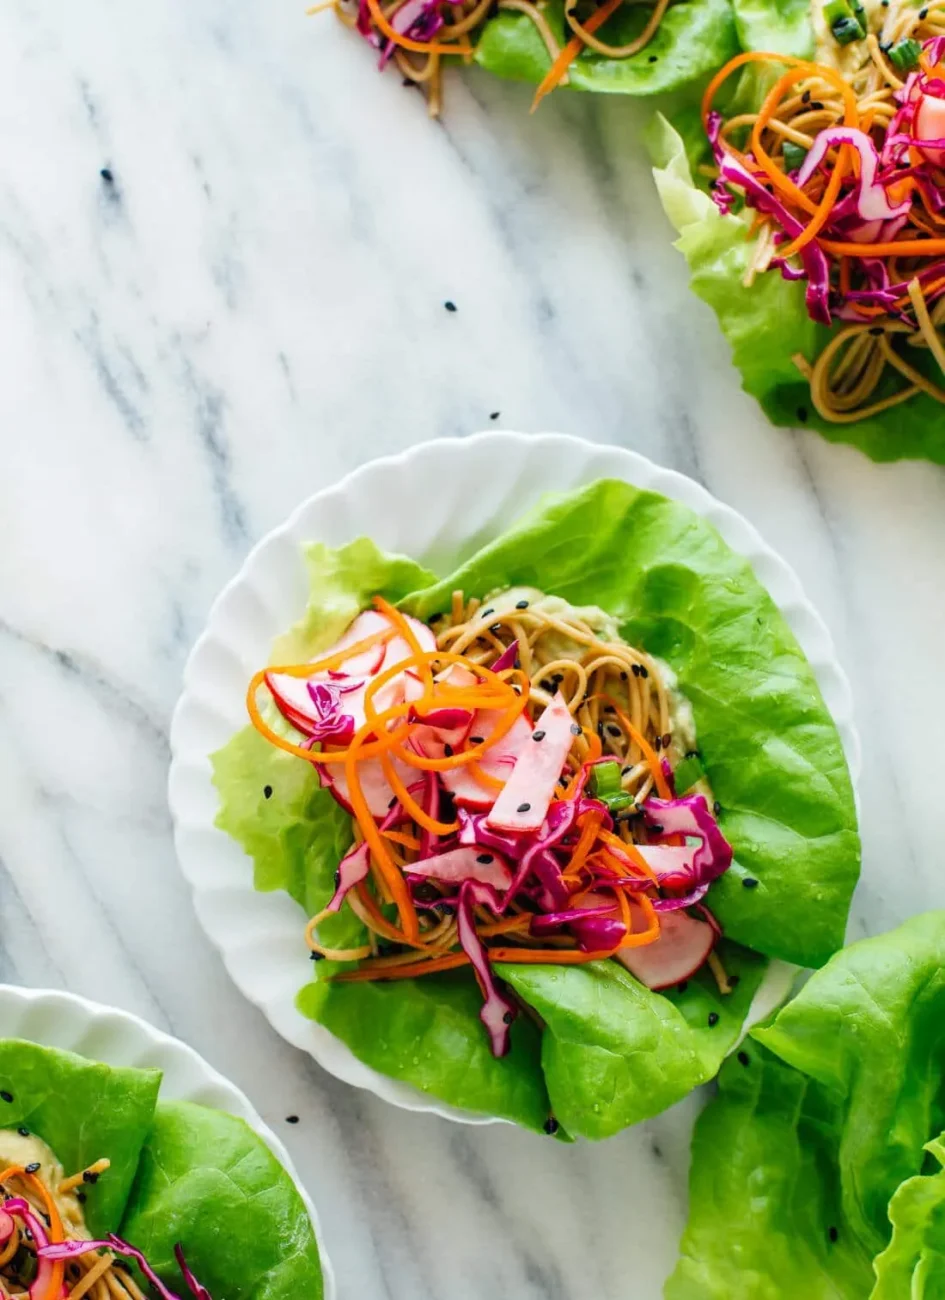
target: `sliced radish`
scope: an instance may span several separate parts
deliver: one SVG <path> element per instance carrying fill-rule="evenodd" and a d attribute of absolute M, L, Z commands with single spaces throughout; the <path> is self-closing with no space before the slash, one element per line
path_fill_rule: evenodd
<path fill-rule="evenodd" d="M 336 654 L 361 641 L 389 630 L 391 625 L 385 616 L 373 610 L 367 610 L 357 616 L 340 639 L 332 647 L 318 654 L 315 659 L 323 659 Z M 347 659 L 335 669 L 329 670 L 332 677 L 365 677 L 376 673 L 384 660 L 387 646 L 383 641 Z"/>
<path fill-rule="evenodd" d="M 455 663 L 436 676 L 436 682 L 460 689 L 466 689 L 478 685 L 482 679 L 463 665 Z"/>
<path fill-rule="evenodd" d="M 522 833 L 537 831 L 543 823 L 575 737 L 573 731 L 574 723 L 560 690 L 541 716 L 531 735 L 531 740 L 520 752 L 511 775 L 488 814 L 487 823 L 494 828 Z"/>
<path fill-rule="evenodd" d="M 358 761 L 357 770 L 360 787 L 370 812 L 376 820 L 383 820 L 396 802 L 396 798 L 383 770 L 381 759 L 377 757 Z M 348 812 L 352 811 L 349 788 L 347 778 L 341 765 L 332 765 L 333 770 L 328 773 L 327 782 L 334 797 Z M 391 758 L 393 769 L 406 787 L 416 780 L 416 771 L 395 757 Z"/>
<path fill-rule="evenodd" d="M 680 846 L 637 844 L 636 850 L 657 876 L 661 886 L 671 889 L 687 888 L 693 884 L 693 862 L 697 846 L 684 845 Z"/>
<path fill-rule="evenodd" d="M 681 911 L 660 914 L 660 938 L 647 946 L 623 949 L 615 956 L 635 977 L 652 990 L 664 989 L 686 980 L 703 966 L 713 947 L 717 936 L 712 926 Z"/>
<path fill-rule="evenodd" d="M 526 718 L 519 716 L 510 730 L 493 745 L 488 746 L 479 761 L 479 766 L 484 773 L 498 780 L 505 781 L 511 776 L 517 757 L 531 741 L 532 727 Z M 443 786 L 450 792 L 458 806 L 482 810 L 491 808 L 496 798 L 496 792 L 476 779 L 467 766 L 443 770 L 440 775 Z M 467 738 L 469 747 L 489 738 L 503 715 L 500 711 L 480 710 L 474 716 Z"/>
<path fill-rule="evenodd" d="M 508 867 L 495 852 L 478 847 L 460 847 L 450 851 L 412 863 L 407 870 L 411 873 L 458 885 L 467 880 L 473 880 L 490 885 L 497 890 L 505 890 L 511 882 L 512 875 Z"/>

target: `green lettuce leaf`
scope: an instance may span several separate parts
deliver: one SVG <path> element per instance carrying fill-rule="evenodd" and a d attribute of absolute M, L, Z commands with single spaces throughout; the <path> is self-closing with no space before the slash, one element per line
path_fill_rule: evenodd
<path fill-rule="evenodd" d="M 109 1170 L 86 1188 L 85 1219 L 94 1236 L 117 1229 L 155 1109 L 161 1076 L 158 1070 L 113 1067 L 66 1052 L 15 1039 L 0 1040 L 0 1127 L 10 1129 L 25 1127 L 47 1142 L 68 1175 L 77 1172 L 103 1157 L 110 1159 Z"/>
<path fill-rule="evenodd" d="M 831 441 L 852 443 L 878 462 L 915 457 L 945 464 L 945 412 L 940 404 L 923 393 L 890 409 L 849 424 L 824 420 L 812 405 L 809 385 L 791 359 L 798 354 L 813 363 L 835 331 L 812 322 L 804 305 L 805 281 L 785 281 L 776 269 L 756 276 L 749 286 L 744 283 L 752 250 L 746 215 L 722 215 L 706 193 L 694 183 L 689 163 L 699 156 L 690 130 L 691 118 L 681 117 L 678 130 L 660 116 L 648 133 L 658 191 L 668 217 L 680 235 L 675 244 L 689 264 L 692 290 L 713 309 L 731 348 L 745 391 L 757 399 L 773 424 L 813 427 Z M 780 9 L 768 0 L 741 1 L 738 18 L 746 40 L 768 44 L 767 33 L 778 28 Z M 801 48 L 805 18 L 794 4 L 784 6 L 790 22 L 779 43 L 781 51 Z M 934 380 L 936 363 L 918 348 L 912 363 Z M 886 375 L 877 392 L 878 399 L 899 389 L 899 380 Z"/>
<path fill-rule="evenodd" d="M 172 1284 L 179 1276 L 173 1253 L 174 1245 L 180 1242 L 189 1265 L 214 1297 L 224 1300 L 319 1300 L 324 1290 L 317 1246 L 309 1215 L 295 1184 L 261 1138 L 239 1118 L 187 1102 L 160 1103 L 146 1142 L 120 1233 L 143 1251 L 159 1275 Z"/>
<path fill-rule="evenodd" d="M 652 40 L 636 54 L 618 59 L 585 49 L 572 64 L 568 74 L 571 89 L 643 96 L 671 91 L 705 80 L 737 52 L 738 45 L 730 0 L 681 0 L 669 8 Z M 483 27 L 474 58 L 483 68 L 502 77 L 539 84 L 551 66 L 551 57 L 541 36 L 528 14 L 502 9 Z M 652 11 L 651 3 L 624 4 L 597 34 L 605 43 L 620 46 L 639 37 Z M 566 43 L 563 0 L 552 0 L 542 11 L 560 47 Z"/>
<path fill-rule="evenodd" d="M 713 1300 L 737 1294 L 751 1300 L 834 1300 L 871 1295 L 874 1300 L 931 1300 L 945 1295 L 945 1177 L 940 1168 L 945 1149 L 940 1137 L 945 1119 L 945 911 L 914 918 L 889 934 L 860 942 L 835 956 L 768 1025 L 759 1028 L 719 1075 L 719 1094 L 696 1124 L 690 1182 L 690 1213 L 679 1264 L 666 1289 L 667 1300 Z"/>
<path fill-rule="evenodd" d="M 772 1054 L 750 1040 L 721 1068 L 718 1096 L 705 1108 L 694 1129 L 689 1190 L 690 1210 L 677 1266 L 665 1287 L 665 1300 L 852 1300 L 868 1295 L 872 1281 L 871 1256 L 845 1227 L 836 1165 L 843 1113 L 819 1085 L 783 1064 Z"/>
<path fill-rule="evenodd" d="M 508 1119 L 540 1132 L 552 1111 L 541 1068 L 541 1033 L 527 1016 L 519 1016 L 511 1029 L 511 1052 L 501 1060 L 494 1057 L 479 1016 L 483 1000 L 473 978 L 463 971 L 394 982 L 321 983 L 306 985 L 299 997 L 300 1010 L 343 1040 L 360 1060 L 388 1076 L 406 1082 L 431 1095 L 468 1110 Z"/>
<path fill-rule="evenodd" d="M 927 1143 L 925 1147 L 937 1164 L 936 1172 L 911 1178 L 899 1186 L 890 1203 L 889 1217 L 893 1227 L 892 1239 L 888 1247 L 874 1262 L 877 1281 L 870 1300 L 895 1300 L 908 1296 L 912 1300 L 943 1300 L 945 1296 L 945 1160 L 945 1133 Z"/>
<path fill-rule="evenodd" d="M 820 697 L 812 671 L 781 616 L 745 561 L 730 551 L 713 528 L 683 506 L 618 482 L 600 482 L 540 508 L 440 581 L 421 570 L 416 590 L 396 592 L 404 608 L 424 619 L 446 606 L 456 585 L 480 595 L 514 583 L 532 584 L 581 604 L 598 603 L 620 619 L 623 635 L 669 662 L 694 709 L 701 750 L 738 863 L 713 891 L 713 903 L 732 941 L 803 964 L 823 962 L 840 944 L 858 867 L 858 840 L 852 794 L 838 735 Z M 732 944 L 723 953 L 741 979 L 736 993 L 721 999 L 707 973 L 668 995 L 652 993 L 614 966 L 580 968 L 509 967 L 502 973 L 543 1019 L 542 1034 L 523 1016 L 515 1026 L 511 1056 L 494 1061 L 479 1019 L 480 996 L 470 972 L 391 984 L 310 984 L 299 995 L 299 1009 L 338 1036 L 366 1064 L 453 1104 L 541 1129 L 551 1111 L 569 1133 L 598 1138 L 668 1106 L 712 1075 L 734 1042 L 765 962 Z M 309 913 L 324 904 L 345 838 L 343 820 L 320 825 L 324 794 L 292 758 L 277 783 L 282 758 L 244 733 L 213 758 L 222 803 L 218 822 L 241 842 L 254 859 L 258 887 L 288 889 Z M 347 608 L 352 615 L 374 592 L 353 566 L 349 579 L 358 596 Z M 307 625 L 318 625 L 323 583 L 316 563 Z M 370 550 L 371 582 L 383 583 L 382 558 Z M 328 552 L 320 553 L 335 574 L 340 569 Z M 747 875 L 761 882 L 754 889 L 741 887 Z"/>
<path fill-rule="evenodd" d="M 542 1064 L 553 1113 L 570 1134 L 599 1140 L 659 1113 L 714 1076 L 739 1036 L 744 1019 L 767 965 L 759 956 L 724 942 L 717 949 L 728 975 L 737 977 L 736 992 L 722 997 L 710 972 L 702 970 L 683 991 L 651 992 L 614 961 L 573 967 L 504 964 L 496 969 L 522 999 L 539 1012 L 546 1026 L 541 1045 Z"/>
<path fill-rule="evenodd" d="M 713 526 L 683 505 L 618 481 L 601 481 L 540 506 L 438 584 L 407 597 L 403 606 L 422 619 L 443 606 L 453 588 L 484 594 L 507 585 L 532 585 L 578 604 L 597 604 L 619 619 L 622 637 L 668 662 L 693 709 L 700 751 L 720 808 L 720 825 L 735 851 L 736 863 L 714 887 L 709 899 L 728 936 L 757 951 L 803 965 L 820 965 L 842 944 L 851 896 L 858 875 L 859 845 L 852 789 L 839 736 L 824 704 L 813 671 L 782 616 L 746 561 L 727 546 Z M 761 881 L 757 888 L 742 888 L 746 875 Z"/>

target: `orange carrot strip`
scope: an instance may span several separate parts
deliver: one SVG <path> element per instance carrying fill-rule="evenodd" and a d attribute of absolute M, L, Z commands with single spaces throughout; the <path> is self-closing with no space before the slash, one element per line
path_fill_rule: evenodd
<path fill-rule="evenodd" d="M 658 883 L 658 878 L 646 862 L 636 846 L 626 842 L 618 836 L 605 830 L 601 830 L 600 837 L 614 852 L 615 857 L 622 854 L 631 861 L 634 867 L 649 880 Z"/>
<path fill-rule="evenodd" d="M 660 797 L 664 799 L 672 799 L 672 793 L 665 777 L 657 754 L 612 697 L 603 692 L 591 698 L 601 699 L 611 706 L 620 724 L 642 752 L 651 772 Z"/>
<path fill-rule="evenodd" d="M 595 841 L 598 837 L 603 819 L 603 812 L 590 812 L 583 815 L 579 820 L 581 827 L 581 834 L 565 870 L 565 875 L 576 875 L 584 865 Z"/>
<path fill-rule="evenodd" d="M 585 47 L 584 42 L 575 35 L 557 56 L 537 89 L 531 105 L 530 112 L 535 112 L 544 97 L 558 86 L 571 65 Z M 583 25 L 586 31 L 594 33 L 615 11 L 624 0 L 606 0 L 605 4 L 590 17 Z"/>
<path fill-rule="evenodd" d="M 648 928 L 642 931 L 629 933 L 621 942 L 619 949 L 645 946 L 657 940 L 660 934 L 660 926 L 659 915 L 655 910 L 651 901 L 644 895 L 640 895 L 634 900 L 648 918 Z"/>
<path fill-rule="evenodd" d="M 385 754 L 380 757 L 385 776 L 394 793 L 414 822 L 423 827 L 431 833 L 445 836 L 451 834 L 459 828 L 458 820 L 448 823 L 440 821 L 425 811 L 411 794 L 398 775 L 389 756 Z"/>
<path fill-rule="evenodd" d="M 421 842 L 418 838 L 407 833 L 393 830 L 381 831 L 383 837 L 409 849 L 419 850 Z"/>
<path fill-rule="evenodd" d="M 945 253 L 945 239 L 930 238 L 876 243 L 862 243 L 826 240 L 819 241 L 825 251 L 839 255 L 847 255 L 855 257 L 884 256 L 911 256 L 940 255 Z"/>

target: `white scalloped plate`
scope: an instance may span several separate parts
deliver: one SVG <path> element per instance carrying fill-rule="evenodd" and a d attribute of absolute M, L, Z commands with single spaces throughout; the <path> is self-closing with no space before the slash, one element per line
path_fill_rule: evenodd
<path fill-rule="evenodd" d="M 240 1090 L 210 1066 L 197 1052 L 177 1039 L 163 1033 L 131 1013 L 108 1007 L 69 993 L 0 985 L 0 1038 L 17 1038 L 76 1053 L 117 1067 L 157 1068 L 163 1072 L 160 1097 L 200 1104 L 240 1117 L 262 1138 L 296 1184 L 315 1230 L 324 1281 L 324 1300 L 335 1300 L 336 1292 L 333 1271 L 324 1247 L 317 1213 L 292 1164 L 287 1151 Z"/>
<path fill-rule="evenodd" d="M 197 915 L 238 986 L 288 1041 L 307 1051 L 331 1074 L 401 1107 L 470 1123 L 503 1122 L 453 1108 L 365 1066 L 340 1040 L 296 1011 L 295 996 L 312 975 L 307 952 L 300 939 L 302 915 L 288 895 L 254 891 L 251 863 L 238 844 L 213 826 L 219 805 L 208 758 L 246 724 L 245 691 L 250 677 L 269 657 L 273 642 L 301 616 L 309 594 L 301 547 L 314 539 L 336 546 L 367 533 L 383 550 L 405 553 L 441 573 L 503 530 L 547 492 L 571 490 L 608 476 L 676 498 L 712 523 L 732 548 L 746 557 L 780 608 L 810 660 L 826 702 L 838 726 L 854 783 L 860 771 L 849 684 L 836 659 L 829 633 L 803 593 L 795 574 L 764 542 L 752 526 L 687 476 L 658 466 L 636 453 L 561 435 L 488 432 L 465 439 L 432 441 L 397 456 L 373 461 L 303 503 L 287 522 L 263 539 L 216 601 L 185 669 L 184 690 L 172 722 L 169 794 L 179 862 L 193 890 Z M 759 1018 L 785 994 L 793 969 L 777 962 L 752 1007 L 752 1019 Z"/>

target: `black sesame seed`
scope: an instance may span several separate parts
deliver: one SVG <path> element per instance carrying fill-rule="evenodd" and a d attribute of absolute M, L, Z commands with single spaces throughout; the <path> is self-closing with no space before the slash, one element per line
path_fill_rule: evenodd
<path fill-rule="evenodd" d="M 503 1015 L 503 1023 L 506 1025 L 510 1025 L 514 1019 L 514 1014 L 510 1011 L 506 1011 Z"/>
<path fill-rule="evenodd" d="M 444 306 L 447 311 L 454 314 L 457 310 L 456 304 L 450 300 L 444 301 Z"/>
<path fill-rule="evenodd" d="M 272 786 L 267 784 L 264 788 L 263 793 L 266 800 L 270 799 L 272 795 L 273 791 Z"/>
<path fill-rule="evenodd" d="M 533 733 L 532 739 L 536 742 L 539 742 L 544 739 L 545 735 L 546 734 L 544 730 L 538 730 Z"/>
<path fill-rule="evenodd" d="M 543 1126 L 544 1132 L 549 1135 L 553 1135 L 559 1130 L 559 1122 L 552 1116 L 548 1118 Z"/>
<path fill-rule="evenodd" d="M 753 889 L 758 887 L 759 883 L 758 878 L 746 877 L 742 881 L 743 887 L 747 889 Z"/>
<path fill-rule="evenodd" d="M 927 7 L 923 7 L 919 12 L 918 16 L 920 20 L 925 20 L 928 16 L 928 12 L 929 12 Z"/>
<path fill-rule="evenodd" d="M 515 608 L 519 610 L 523 610 L 528 608 L 529 602 L 526 598 L 517 602 Z"/>
<path fill-rule="evenodd" d="M 20 1126 L 17 1131 L 20 1136 L 26 1137 L 30 1137 L 30 1130 L 24 1126 Z"/>
<path fill-rule="evenodd" d="M 529 812 L 532 805 L 528 802 L 524 802 L 518 806 L 517 811 L 518 813 L 523 814 Z"/>
<path fill-rule="evenodd" d="M 681 994 L 686 992 L 688 985 L 687 981 L 682 981 L 677 987 L 677 991 Z"/>
<path fill-rule="evenodd" d="M 635 677 L 639 677 L 641 674 L 641 665 L 634 663 L 631 667 L 631 671 Z"/>
<path fill-rule="evenodd" d="M 801 96 L 803 104 L 809 104 L 811 99 L 811 90 L 805 90 Z"/>
<path fill-rule="evenodd" d="M 14 1099 L 13 1095 L 8 1091 L 4 1090 L 0 1090 L 0 1100 L 8 1103 L 12 1103 Z"/>
<path fill-rule="evenodd" d="M 713 1011 L 709 1013 L 708 1018 L 708 1023 L 709 1027 L 714 1027 L 718 1022 L 720 1018 L 718 1013 Z"/>
<path fill-rule="evenodd" d="M 444 746 L 444 754 L 447 758 L 453 756 L 453 748 L 450 744 L 446 743 Z"/>
<path fill-rule="evenodd" d="M 664 829 L 663 825 L 651 824 L 650 828 L 654 834 L 659 835 L 663 833 Z"/>
<path fill-rule="evenodd" d="M 640 670 L 639 675 L 646 680 L 649 676 L 648 669 L 644 666 L 640 664 Z"/>
<path fill-rule="evenodd" d="M 494 608 L 490 607 L 488 610 L 482 611 L 480 616 L 483 620 L 493 614 L 495 613 Z"/>
<path fill-rule="evenodd" d="M 624 671 L 620 671 L 620 678 L 623 682 L 628 680 L 628 674 Z"/>
<path fill-rule="evenodd" d="M 324 954 L 313 950 L 310 954 L 310 959 L 313 961 L 319 961 L 324 959 Z"/>
<path fill-rule="evenodd" d="M 492 854 L 484 853 L 477 856 L 477 862 L 484 865 L 487 865 L 492 863 L 494 859 Z"/>
<path fill-rule="evenodd" d="M 495 411 L 490 414 L 489 418 L 494 421 L 499 419 L 501 412 L 499 411 Z"/>
<path fill-rule="evenodd" d="M 84 1182 L 95 1185 L 99 1178 L 99 1174 L 90 1170 L 84 1170 L 82 1176 Z"/>
<path fill-rule="evenodd" d="M 604 713 L 611 714 L 615 712 L 613 705 L 605 705 Z"/>
<path fill-rule="evenodd" d="M 658 753 L 662 747 L 662 737 L 656 736 L 654 743 L 654 748 Z"/>
<path fill-rule="evenodd" d="M 578 736 L 581 734 L 581 729 L 580 725 L 575 722 L 571 724 L 570 730 L 573 735 Z"/>
<path fill-rule="evenodd" d="M 884 331 L 882 327 L 875 326 L 869 328 L 868 333 L 872 336 L 878 337 L 883 335 Z"/>
<path fill-rule="evenodd" d="M 611 737 L 620 738 L 623 734 L 619 726 L 610 723 L 607 728 L 608 733 Z"/>
<path fill-rule="evenodd" d="M 24 1236 L 26 1240 L 31 1241 L 33 1240 L 33 1233 L 28 1227 L 24 1232 Z"/>
<path fill-rule="evenodd" d="M 621 775 L 628 775 L 633 769 L 629 766 L 623 766 Z"/>
<path fill-rule="evenodd" d="M 388 811 L 392 810 L 397 802 L 396 795 L 389 800 L 388 805 Z"/>
<path fill-rule="evenodd" d="M 820 101 L 811 100 L 810 105 L 811 110 L 816 111 L 822 111 L 824 108 L 824 104 Z"/>
<path fill-rule="evenodd" d="M 828 1237 L 832 1243 L 836 1243 L 838 1239 L 839 1235 L 838 1229 L 835 1226 L 831 1225 L 828 1230 Z"/>
<path fill-rule="evenodd" d="M 560 684 L 564 679 L 564 673 L 559 672 L 552 675 L 552 681 L 556 684 Z"/>
<path fill-rule="evenodd" d="M 671 733 L 665 733 L 662 737 L 662 744 L 664 748 L 668 748 L 672 742 L 672 738 Z"/>
<path fill-rule="evenodd" d="M 550 694 L 554 692 L 555 686 L 555 682 L 550 678 L 545 678 L 539 682 L 541 689 Z"/>
<path fill-rule="evenodd" d="M 34 1161 L 24 1167 L 26 1173 L 31 1174 L 35 1174 L 40 1168 L 40 1162 Z"/>
<path fill-rule="evenodd" d="M 114 176 L 110 168 L 106 167 L 100 170 L 100 176 L 108 185 L 114 182 Z"/>
<path fill-rule="evenodd" d="M 85 1203 L 87 1199 L 85 1191 L 80 1190 L 75 1193 L 77 1201 L 83 1204 Z"/>
<path fill-rule="evenodd" d="M 740 976 L 736 974 L 729 977 L 728 981 L 731 988 L 737 987 L 740 982 Z"/>
<path fill-rule="evenodd" d="M 737 1053 L 737 1061 L 743 1066 L 748 1066 L 750 1062 L 750 1057 L 746 1051 L 742 1050 Z"/>
<path fill-rule="evenodd" d="M 483 743 L 484 738 L 480 736 L 470 737 L 470 744 L 477 745 Z"/>
<path fill-rule="evenodd" d="M 713 811 L 716 816 L 720 814 L 722 810 L 721 805 L 718 801 L 715 801 L 713 805 Z"/>
<path fill-rule="evenodd" d="M 808 412 L 805 406 L 799 406 L 796 412 L 797 418 L 799 422 L 804 423 L 808 420 Z"/>
<path fill-rule="evenodd" d="M 293 1114 L 286 1117 L 286 1122 L 293 1125 L 299 1123 L 299 1117 L 300 1116 Z"/>
<path fill-rule="evenodd" d="M 647 57 L 650 64 L 657 62 L 658 56 L 654 55 L 651 55 Z"/>

